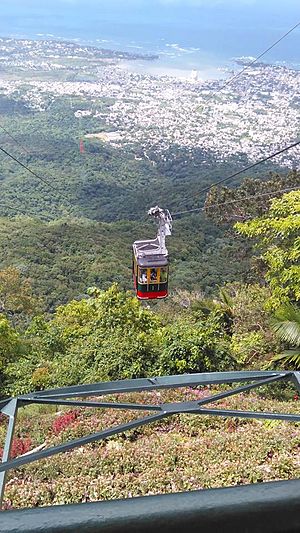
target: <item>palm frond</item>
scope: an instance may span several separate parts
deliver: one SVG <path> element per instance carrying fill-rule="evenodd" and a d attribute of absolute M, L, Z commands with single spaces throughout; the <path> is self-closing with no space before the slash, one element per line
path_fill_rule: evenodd
<path fill-rule="evenodd" d="M 224 304 L 229 308 L 232 308 L 233 306 L 233 299 L 230 295 L 228 291 L 227 292 L 225 288 L 220 288 L 219 293 L 220 301 Z"/>
<path fill-rule="evenodd" d="M 282 340 L 291 344 L 295 346 L 300 346 L 300 309 L 290 304 L 288 304 L 280 307 L 275 313 L 271 320 L 271 327 L 280 338 Z"/>
<path fill-rule="evenodd" d="M 300 322 L 300 308 L 297 306 L 290 303 L 289 303 L 281 305 L 275 312 L 273 316 L 277 319 L 281 321 L 289 320 L 291 321 Z"/>
<path fill-rule="evenodd" d="M 272 362 L 277 362 L 279 361 L 286 364 L 292 364 L 294 368 L 299 369 L 300 367 L 300 351 L 297 349 L 293 350 L 287 350 L 280 354 L 275 356 L 272 358 Z"/>

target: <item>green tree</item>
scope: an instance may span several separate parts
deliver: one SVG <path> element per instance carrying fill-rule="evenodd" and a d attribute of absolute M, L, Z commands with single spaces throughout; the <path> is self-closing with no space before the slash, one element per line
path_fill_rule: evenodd
<path fill-rule="evenodd" d="M 8 317 L 15 323 L 22 321 L 27 317 L 31 317 L 38 308 L 38 300 L 34 297 L 29 279 L 23 277 L 17 268 L 11 266 L 0 271 L 0 312 L 1 312 Z"/>
<path fill-rule="evenodd" d="M 43 318 L 35 319 L 27 333 L 32 347 L 30 356 L 9 365 L 8 372 L 12 389 L 15 393 L 52 386 L 66 385 L 103 380 L 109 380 L 145 376 L 152 371 L 158 356 L 156 337 L 160 321 L 159 317 L 147 309 L 143 308 L 139 301 L 130 293 L 120 290 L 114 284 L 106 292 L 95 289 L 89 290 L 90 298 L 74 301 L 57 309 L 52 319 L 47 321 Z"/>
<path fill-rule="evenodd" d="M 0 315 L 0 397 L 4 395 L 3 387 L 6 377 L 6 370 L 7 366 L 11 361 L 16 360 L 21 351 L 21 342 L 18 333 L 11 326 L 8 321 L 5 317 Z"/>
<path fill-rule="evenodd" d="M 22 393 L 37 389 L 98 381 L 143 377 L 160 374 L 196 372 L 225 369 L 234 367 L 234 361 L 230 355 L 229 342 L 223 308 L 217 307 L 205 318 L 199 318 L 199 313 L 191 310 L 187 316 L 180 316 L 164 325 L 161 316 L 144 307 L 131 293 L 119 290 L 114 284 L 107 290 L 91 289 L 89 298 L 71 302 L 58 308 L 52 318 L 47 320 L 43 317 L 35 318 L 26 334 L 31 346 L 30 353 L 8 364 L 6 372 L 7 380 L 7 390 L 11 393 Z"/>
<path fill-rule="evenodd" d="M 232 301 L 233 323 L 232 327 L 231 348 L 233 355 L 244 368 L 256 367 L 260 367 L 274 355 L 274 353 L 278 353 L 279 343 L 275 335 L 270 326 L 270 320 L 271 312 L 265 309 L 265 302 L 270 298 L 271 294 L 269 287 L 263 287 L 258 284 L 244 284 L 236 283 L 227 286 L 227 290 L 231 295 Z"/>
<path fill-rule="evenodd" d="M 159 374 L 174 374 L 223 370 L 233 368 L 235 364 L 234 359 L 231 357 L 229 345 L 229 337 L 224 326 L 224 312 L 216 307 L 205 320 L 199 320 L 195 317 L 191 317 L 179 319 L 161 331 L 162 341 L 162 347 L 159 362 Z"/>
<path fill-rule="evenodd" d="M 236 224 L 235 227 L 240 234 L 245 235 L 250 238 L 255 238 L 259 247 L 263 252 L 262 257 L 267 269 L 265 277 L 270 287 L 272 293 L 269 302 L 270 307 L 275 309 L 284 303 L 292 302 L 296 302 L 300 300 L 300 218 L 300 191 L 295 191 L 284 195 L 282 198 L 273 200 L 270 208 L 266 216 L 258 218 L 245 222 Z"/>

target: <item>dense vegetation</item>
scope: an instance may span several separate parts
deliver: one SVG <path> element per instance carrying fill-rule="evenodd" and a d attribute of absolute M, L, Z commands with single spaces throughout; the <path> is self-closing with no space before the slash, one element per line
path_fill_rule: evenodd
<path fill-rule="evenodd" d="M 26 206 L 26 213 L 49 219 L 56 219 L 66 215 L 84 217 L 105 221 L 135 217 L 139 221 L 149 207 L 158 203 L 166 206 L 173 211 L 196 207 L 205 199 L 200 193 L 201 189 L 247 164 L 246 155 L 236 156 L 224 161 L 217 160 L 214 154 L 197 150 L 190 152 L 177 146 L 171 146 L 163 159 L 150 152 L 147 159 L 141 157 L 139 145 L 124 149 L 116 149 L 109 144 L 93 139 L 85 139 L 85 133 L 106 131 L 109 127 L 98 118 L 88 117 L 84 119 L 84 123 L 74 116 L 74 111 L 88 107 L 95 111 L 114 102 L 100 100 L 92 103 L 76 98 L 61 97 L 50 102 L 48 108 L 42 112 L 30 110 L 27 114 L 21 114 L 8 107 L 5 113 L 0 112 L 1 124 L 7 131 L 12 132 L 19 145 L 2 131 L 0 135 L 1 146 L 10 151 L 41 176 L 46 178 L 57 190 L 57 195 L 52 189 L 7 158 L 2 159 L 1 172 L 1 201 L 21 209 Z M 267 179 L 271 170 L 278 170 L 278 165 L 270 163 L 256 174 L 261 179 Z M 84 138 L 85 151 L 82 155 L 79 150 L 79 138 Z M 0 215 L 11 216 L 10 210 L 0 206 Z M 237 178 L 230 183 L 236 184 L 241 180 Z"/>
<path fill-rule="evenodd" d="M 154 237 L 156 230 L 155 226 L 144 222 L 143 227 L 132 221 L 115 222 L 110 224 L 83 219 L 68 217 L 51 222 L 44 222 L 26 217 L 19 216 L 13 219 L 1 218 L 0 249 L 0 270 L 13 265 L 26 277 L 31 279 L 34 293 L 44 301 L 46 309 L 52 311 L 59 304 L 64 303 L 85 293 L 87 288 L 95 285 L 103 289 L 108 288 L 112 282 L 117 282 L 126 289 L 131 288 L 131 246 L 134 239 Z M 211 224 L 199 216 L 189 217 L 189 225 L 182 221 L 176 222 L 173 236 L 168 245 L 171 256 L 171 289 L 177 288 L 204 291 L 209 294 L 215 290 L 216 285 L 221 285 L 227 281 L 250 278 L 247 273 L 249 259 L 241 247 L 240 241 L 234 242 L 230 236 L 226 237 L 220 228 L 211 229 Z M 234 254 L 237 258 L 232 261 Z"/>
<path fill-rule="evenodd" d="M 278 296 L 278 274 L 289 280 L 285 273 L 297 270 L 299 256 L 296 247 L 300 193 L 289 193 L 279 200 L 274 199 L 268 216 L 238 225 L 238 230 L 255 237 L 263 249 L 268 285 L 234 283 L 228 284 L 212 299 L 198 292 L 179 290 L 168 301 L 144 308 L 130 292 L 113 285 L 106 290 L 89 289 L 84 296 L 60 306 L 49 316 L 39 314 L 43 302 L 35 298 L 28 280 L 17 268 L 9 267 L 0 272 L 0 292 L 2 311 L 0 326 L 1 346 L 0 369 L 3 395 L 24 393 L 31 390 L 70 384 L 160 374 L 252 368 L 268 368 L 282 362 L 278 360 L 281 344 L 271 326 L 273 309 L 280 311 L 282 302 Z M 20 469 L 17 476 L 11 472 L 6 493 L 5 507 L 62 503 L 207 487 L 293 477 L 299 475 L 297 452 L 300 442 L 296 424 L 277 423 L 268 425 L 256 422 L 225 421 L 225 433 L 223 423 L 210 419 L 187 419 L 183 416 L 156 425 L 156 437 L 151 437 L 154 429 L 149 428 L 90 447 L 86 455 L 78 461 L 79 449 L 67 456 L 58 457 Z M 38 410 L 38 426 L 32 423 L 33 407 L 22 413 L 12 452 L 16 456 L 38 446 L 44 446 L 93 431 L 110 424 L 127 420 L 128 414 L 116 415 L 108 411 L 104 417 L 80 409 L 55 413 L 48 408 Z M 252 394 L 236 400 L 240 409 L 242 401 L 248 409 L 270 408 L 292 412 L 297 408 L 298 396 L 292 388 L 276 390 L 277 399 L 267 400 Z M 287 283 L 289 289 L 284 292 L 285 305 L 296 306 L 299 296 L 297 283 Z M 271 250 L 278 244 L 283 255 L 278 269 L 268 261 Z M 182 392 L 186 398 L 209 393 L 205 389 L 197 392 L 188 389 Z M 2 419 L 0 426 L 0 439 L 4 439 L 6 422 Z M 277 223 L 280 211 L 281 243 L 275 242 L 278 237 Z M 290 358 L 285 360 L 291 368 L 298 368 L 298 363 Z M 158 436 L 164 459 L 157 452 L 156 440 Z M 168 393 L 166 399 L 179 400 L 177 393 Z M 222 451 L 217 460 L 213 441 Z M 284 315 L 277 314 L 277 324 L 285 320 Z M 199 463 L 199 447 L 206 451 Z M 102 463 L 101 472 L 93 465 Z M 226 401 L 223 407 L 237 404 Z M 294 345 L 300 339 L 294 336 Z"/>
<path fill-rule="evenodd" d="M 171 257 L 171 297 L 166 301 L 144 306 L 138 302 L 131 291 L 130 248 L 134 239 L 152 236 L 156 230 L 144 217 L 147 207 L 157 203 L 174 211 L 196 207 L 204 200 L 200 189 L 241 164 L 239 159 L 220 164 L 206 153 L 207 166 L 203 162 L 203 154 L 196 153 L 189 159 L 186 153 L 173 150 L 169 161 L 141 161 L 130 152 L 118 151 L 100 142 L 86 143 L 84 155 L 78 152 L 79 133 L 71 103 L 62 99 L 55 102 L 43 113 L 30 112 L 1 100 L 0 111 L 4 126 L 12 132 L 17 124 L 18 156 L 36 172 L 47 178 L 56 191 L 5 158 L 1 169 L 0 296 L 0 397 L 51 387 L 105 380 L 163 374 L 274 367 L 299 368 L 300 327 L 299 322 L 299 232 L 300 192 L 273 194 L 277 190 L 299 185 L 299 173 L 261 174 L 259 182 L 249 179 L 234 189 L 214 189 L 207 198 L 206 212 L 176 219 L 173 235 L 168 244 Z M 7 489 L 7 506 L 37 505 L 162 492 L 292 477 L 300 473 L 296 453 L 300 443 L 297 425 L 225 421 L 226 432 L 220 431 L 224 421 L 177 418 L 155 426 L 164 454 L 163 462 L 157 451 L 156 437 L 150 439 L 151 428 L 89 448 L 83 460 L 78 460 L 81 450 L 20 470 L 17 479 L 12 476 Z M 112 423 L 113 414 L 85 416 L 84 410 L 54 412 L 50 409 L 37 411 L 41 417 L 39 427 L 29 419 L 35 410 L 24 410 L 12 454 L 17 455 L 44 443 L 50 444 Z M 295 410 L 298 398 L 293 389 L 280 389 L 265 405 L 270 409 Z M 246 406 L 259 410 L 263 401 L 261 396 L 247 395 L 242 398 Z M 3 134 L 1 142 L 16 154 L 16 145 Z M 0 419 L 0 438 L 3 442 L 6 422 Z M 208 392 L 185 390 L 185 397 Z M 133 444 L 141 454 L 138 461 L 132 450 Z M 215 446 L 210 442 L 216 442 L 221 453 L 216 459 Z M 58 470 L 62 476 L 60 480 L 52 480 Z M 85 127 L 96 128 L 92 118 Z M 224 210 L 215 205 L 228 201 Z M 94 465 L 100 463 L 102 474 Z"/>
<path fill-rule="evenodd" d="M 210 298 L 200 293 L 179 290 L 169 301 L 155 304 L 150 308 L 143 307 L 132 294 L 114 285 L 107 289 L 91 288 L 74 300 L 57 308 L 50 317 L 38 315 L 44 302 L 35 298 L 28 279 L 15 267 L 9 267 L 0 272 L 0 294 L 2 309 L 2 376 L 4 391 L 16 393 L 28 392 L 33 389 L 85 382 L 161 374 L 216 370 L 254 366 L 265 367 L 280 348 L 271 328 L 272 313 L 284 305 L 296 306 L 299 299 L 299 192 L 291 192 L 278 199 L 274 199 L 268 214 L 261 218 L 236 224 L 236 230 L 258 239 L 258 244 L 263 250 L 262 260 L 267 268 L 264 276 L 269 286 L 236 282 L 226 285 L 217 296 Z M 68 265 L 73 262 L 62 256 L 61 272 L 70 280 Z M 105 244 L 105 227 L 103 225 L 100 240 L 103 251 Z M 83 256 L 87 258 L 91 242 L 87 241 Z M 77 234 L 71 226 L 70 233 L 76 242 Z M 49 249 L 57 247 L 57 240 L 48 244 Z M 43 275 L 41 270 L 37 275 L 38 280 Z M 69 231 L 66 222 L 63 232 Z M 60 276 L 59 282 L 64 284 L 64 278 Z M 118 263 L 112 257 L 112 266 Z"/>

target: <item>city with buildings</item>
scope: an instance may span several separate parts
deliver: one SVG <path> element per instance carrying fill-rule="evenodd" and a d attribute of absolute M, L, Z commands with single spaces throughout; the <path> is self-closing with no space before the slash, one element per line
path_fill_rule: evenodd
<path fill-rule="evenodd" d="M 232 155 L 245 154 L 250 162 L 263 157 L 291 143 L 299 137 L 300 71 L 285 66 L 256 63 L 229 84 L 227 80 L 200 80 L 194 70 L 184 78 L 136 73 L 126 67 L 126 62 L 146 58 L 121 52 L 105 51 L 64 42 L 48 41 L 20 41 L 13 39 L 0 39 L 0 96 L 21 101 L 34 111 L 43 113 L 51 101 L 61 97 L 76 98 L 78 104 L 74 112 L 74 118 L 80 118 L 83 130 L 86 117 L 92 116 L 98 125 L 94 131 L 85 131 L 86 137 L 109 143 L 116 148 L 135 152 L 137 157 L 151 158 L 153 154 L 163 159 L 169 157 L 170 149 L 183 148 L 192 156 L 195 149 L 214 153 L 217 160 L 224 161 Z M 277 162 L 285 166 L 293 167 L 297 156 L 296 149 L 279 156 Z M 155 61 L 155 56 L 147 56 L 148 61 Z"/>

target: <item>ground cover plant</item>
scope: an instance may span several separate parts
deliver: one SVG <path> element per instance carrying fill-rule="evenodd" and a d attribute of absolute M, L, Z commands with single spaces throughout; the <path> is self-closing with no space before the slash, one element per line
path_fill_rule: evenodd
<path fill-rule="evenodd" d="M 252 420 L 206 416 L 177 415 L 166 420 L 112 437 L 100 443 L 94 443 L 54 457 L 28 465 L 10 473 L 5 494 L 5 508 L 13 508 L 94 501 L 235 485 L 300 477 L 300 439 L 299 424 L 275 421 Z M 25 446 L 31 449 L 43 445 L 49 446 L 132 420 L 136 415 L 126 411 L 84 409 L 83 408 L 56 410 L 30 406 L 20 411 L 14 447 L 14 454 L 24 453 Z M 217 405 L 221 408 L 276 411 L 295 413 L 299 410 L 299 398 L 295 392 L 290 391 L 288 400 L 274 400 L 258 394 L 245 394 L 219 401 Z M 216 386 L 213 390 L 208 388 L 121 395 L 123 400 L 144 403 L 156 403 L 200 399 L 216 391 Z M 3 443 L 4 424 L 2 420 L 0 436 Z"/>

